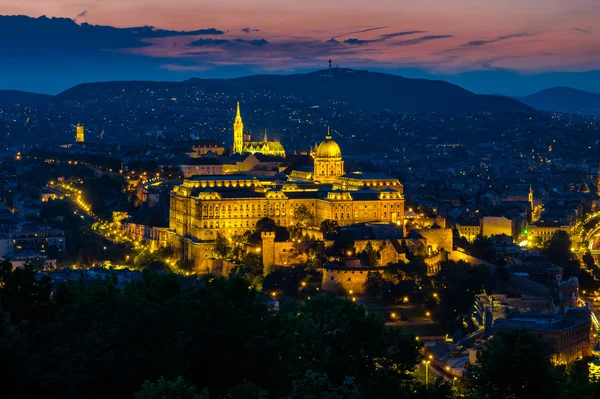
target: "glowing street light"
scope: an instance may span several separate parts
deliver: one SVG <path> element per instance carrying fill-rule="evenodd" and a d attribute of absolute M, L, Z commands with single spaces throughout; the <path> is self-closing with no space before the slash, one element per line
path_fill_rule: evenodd
<path fill-rule="evenodd" d="M 425 360 L 424 359 L 423 364 L 425 364 L 426 370 L 426 388 L 428 388 L 428 375 L 429 365 L 431 362 L 431 360 Z M 431 356 L 430 357 L 431 359 Z"/>

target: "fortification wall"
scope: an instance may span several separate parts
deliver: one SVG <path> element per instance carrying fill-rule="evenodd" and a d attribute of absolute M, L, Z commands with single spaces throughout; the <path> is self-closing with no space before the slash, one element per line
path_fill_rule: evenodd
<path fill-rule="evenodd" d="M 355 294 L 365 294 L 365 284 L 367 279 L 368 271 L 364 270 L 341 270 L 323 269 L 322 285 L 322 289 L 326 291 L 337 292 L 342 289 L 349 293 L 351 291 Z"/>
<path fill-rule="evenodd" d="M 425 238 L 427 247 L 431 246 L 432 252 L 438 252 L 442 250 L 448 251 L 452 251 L 453 247 L 453 234 L 451 229 L 439 228 L 441 229 L 423 229 L 417 230 L 419 234 Z"/>

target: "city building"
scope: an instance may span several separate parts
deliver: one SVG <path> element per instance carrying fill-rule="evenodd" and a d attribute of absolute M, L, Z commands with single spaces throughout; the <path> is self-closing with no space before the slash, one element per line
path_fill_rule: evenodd
<path fill-rule="evenodd" d="M 253 228 L 260 219 L 267 217 L 272 219 L 280 226 L 294 226 L 296 222 L 295 216 L 298 208 L 305 207 L 313 216 L 316 227 L 326 219 L 336 220 L 341 227 L 359 223 L 381 222 L 404 225 L 404 206 L 403 185 L 396 179 L 382 174 L 360 173 L 339 174 L 343 169 L 343 162 L 338 145 L 327 136 L 323 152 L 315 154 L 316 159 L 325 154 L 336 155 L 331 158 L 341 168 L 326 168 L 319 178 L 324 177 L 333 184 L 324 184 L 319 180 L 293 178 L 283 181 L 276 179 L 260 179 L 245 174 L 193 176 L 184 180 L 182 184 L 174 187 L 171 193 L 168 238 L 169 245 L 178 248 L 185 242 L 192 246 L 214 241 L 219 233 L 228 237 L 240 235 Z M 319 168 L 319 163 L 315 161 L 315 167 Z"/>
<path fill-rule="evenodd" d="M 79 123 L 76 127 L 76 142 L 79 143 L 83 143 L 85 142 L 84 135 L 84 126 L 80 124 Z"/>
<path fill-rule="evenodd" d="M 222 164 L 219 160 L 215 159 L 209 159 L 200 158 L 196 159 L 192 159 L 184 163 L 178 165 L 183 174 L 185 178 L 196 175 L 216 175 L 223 174 L 224 169 Z"/>
<path fill-rule="evenodd" d="M 240 105 L 238 101 L 233 128 L 233 152 L 240 153 L 251 153 L 253 154 L 258 153 L 266 155 L 271 155 L 283 157 L 286 156 L 285 151 L 280 142 L 273 141 L 269 141 L 266 131 L 265 132 L 264 137 L 262 141 L 250 141 L 249 135 L 244 135 L 244 127 L 240 111 Z"/>
<path fill-rule="evenodd" d="M 558 230 L 569 232 L 572 226 L 561 220 L 549 220 L 543 219 L 530 224 L 526 228 L 527 241 L 529 246 L 543 246 Z"/>
<path fill-rule="evenodd" d="M 192 147 L 192 151 L 186 154 L 191 158 L 200 158 L 205 156 L 209 154 L 219 155 L 223 155 L 225 151 L 225 147 L 219 144 L 214 140 L 204 140 L 195 142 Z"/>
<path fill-rule="evenodd" d="M 492 330 L 494 336 L 499 336 L 508 331 L 526 330 L 545 342 L 548 357 L 556 364 L 566 364 L 591 355 L 592 345 L 591 333 L 592 329 L 592 324 L 590 312 L 587 308 L 569 308 L 565 313 L 515 313 L 506 318 L 495 319 Z"/>
<path fill-rule="evenodd" d="M 466 239 L 470 242 L 473 242 L 476 238 L 476 237 L 481 235 L 481 224 L 480 220 L 476 219 L 475 220 L 471 219 L 462 219 L 455 222 L 455 226 L 460 236 Z"/>
<path fill-rule="evenodd" d="M 65 250 L 66 246 L 65 234 L 63 230 L 54 229 L 46 226 L 40 226 L 29 224 L 22 224 L 17 230 L 10 233 L 9 235 L 14 241 L 14 255 L 25 254 L 44 254 L 49 247 L 55 247 L 59 250 Z"/>

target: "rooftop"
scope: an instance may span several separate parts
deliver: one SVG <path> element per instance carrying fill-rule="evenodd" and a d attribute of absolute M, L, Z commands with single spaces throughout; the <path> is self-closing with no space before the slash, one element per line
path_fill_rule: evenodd
<path fill-rule="evenodd" d="M 494 321 L 493 328 L 503 330 L 516 330 L 523 329 L 542 332 L 561 332 L 585 324 L 591 323 L 591 316 L 589 311 L 585 308 L 569 308 L 566 314 L 538 313 L 519 313 L 508 319 L 498 319 Z"/>

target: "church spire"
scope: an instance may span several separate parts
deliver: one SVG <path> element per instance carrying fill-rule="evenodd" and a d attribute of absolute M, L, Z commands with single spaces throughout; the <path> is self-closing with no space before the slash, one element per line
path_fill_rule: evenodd
<path fill-rule="evenodd" d="M 233 152 L 242 153 L 244 144 L 243 139 L 243 124 L 240 111 L 240 104 L 238 100 L 237 104 L 236 115 L 234 121 L 233 130 L 234 134 L 233 141 Z"/>
<path fill-rule="evenodd" d="M 267 129 L 265 129 L 264 138 L 263 140 L 265 143 L 268 142 Z"/>
<path fill-rule="evenodd" d="M 331 138 L 330 130 L 330 126 L 328 126 L 328 130 L 326 138 L 327 140 L 331 140 L 332 136 Z"/>

